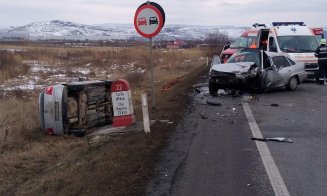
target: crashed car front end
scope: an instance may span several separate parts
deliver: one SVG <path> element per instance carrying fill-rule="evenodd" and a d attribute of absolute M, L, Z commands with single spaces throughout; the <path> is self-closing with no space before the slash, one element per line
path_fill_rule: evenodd
<path fill-rule="evenodd" d="M 257 85 L 258 77 L 258 72 L 257 65 L 252 62 L 243 62 L 241 63 L 233 63 L 213 65 L 209 73 L 209 88 L 210 92 L 215 92 L 219 89 L 244 90 L 255 90 Z"/>

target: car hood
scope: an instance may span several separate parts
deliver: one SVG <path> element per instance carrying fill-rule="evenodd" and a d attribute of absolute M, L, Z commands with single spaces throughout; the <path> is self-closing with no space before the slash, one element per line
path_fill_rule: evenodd
<path fill-rule="evenodd" d="M 232 63 L 220 64 L 216 64 L 212 65 L 212 67 L 210 71 L 214 70 L 215 71 L 229 73 L 239 74 L 248 72 L 255 64 L 254 62 L 240 62 L 236 63 Z"/>

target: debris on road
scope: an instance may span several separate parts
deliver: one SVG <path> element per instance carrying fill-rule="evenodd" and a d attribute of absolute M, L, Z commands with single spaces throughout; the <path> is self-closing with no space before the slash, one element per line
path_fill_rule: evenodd
<path fill-rule="evenodd" d="M 252 100 L 258 100 L 258 97 L 254 95 L 247 94 L 243 94 L 242 97 L 242 101 L 247 102 L 251 101 Z"/>
<path fill-rule="evenodd" d="M 221 106 L 222 104 L 216 100 L 214 99 L 207 99 L 207 104 L 210 105 L 217 106 Z"/>
<path fill-rule="evenodd" d="M 287 138 L 283 137 L 275 137 L 271 138 L 251 138 L 251 140 L 262 141 L 266 142 L 269 141 L 284 142 L 289 143 L 293 143 L 293 141 Z"/>
<path fill-rule="evenodd" d="M 263 106 L 267 106 L 278 107 L 280 105 L 276 103 L 271 103 L 273 104 L 268 105 L 270 104 L 262 104 Z"/>
<path fill-rule="evenodd" d="M 195 88 L 195 92 L 198 93 L 202 93 L 200 92 L 202 91 L 197 88 Z"/>
<path fill-rule="evenodd" d="M 193 85 L 193 89 L 194 88 L 207 87 L 209 85 L 206 83 L 200 83 Z"/>
<path fill-rule="evenodd" d="M 150 123 L 152 127 L 154 124 L 161 123 L 173 124 L 173 122 L 169 120 L 161 120 L 155 119 L 157 120 L 151 120 Z"/>
<path fill-rule="evenodd" d="M 208 119 L 208 115 L 207 117 L 204 113 L 200 113 L 200 117 L 203 119 Z"/>

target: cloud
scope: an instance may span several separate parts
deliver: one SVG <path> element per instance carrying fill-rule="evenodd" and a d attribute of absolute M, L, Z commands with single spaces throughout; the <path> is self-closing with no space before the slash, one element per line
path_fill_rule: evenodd
<path fill-rule="evenodd" d="M 327 5 L 327 1 L 323 0 L 300 1 L 296 0 L 235 0 L 231 1 L 223 0 L 156 0 L 164 9 L 166 13 L 166 24 L 216 25 L 227 25 L 248 26 L 256 22 L 267 23 L 274 21 L 303 21 L 306 23 L 316 25 L 326 25 L 325 21 L 320 19 L 325 17 Z M 145 2 L 144 0 L 54 0 L 0 0 L 0 25 L 24 25 L 32 22 L 58 19 L 87 24 L 116 23 L 132 23 L 135 12 L 138 6 Z"/>

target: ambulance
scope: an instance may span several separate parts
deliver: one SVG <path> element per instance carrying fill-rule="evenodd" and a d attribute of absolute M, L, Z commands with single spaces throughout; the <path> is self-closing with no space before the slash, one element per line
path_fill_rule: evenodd
<path fill-rule="evenodd" d="M 324 32 L 323 28 L 319 27 L 318 27 L 311 28 L 312 31 L 315 35 L 318 41 L 319 43 L 321 39 L 324 39 Z"/>
<path fill-rule="evenodd" d="M 302 22 L 274 22 L 268 26 L 264 24 L 255 23 L 252 28 L 249 29 L 242 34 L 229 49 L 222 51 L 220 58 L 221 62 L 225 63 L 230 57 L 233 54 L 238 50 L 242 48 L 258 48 L 266 51 L 280 53 L 284 53 L 293 60 L 297 62 L 303 62 L 309 78 L 316 78 L 318 81 L 318 68 L 319 70 L 317 59 L 314 55 L 314 53 L 318 46 L 318 41 L 316 37 L 320 35 L 321 33 L 318 28 L 310 28 Z"/>
<path fill-rule="evenodd" d="M 222 51 L 220 57 L 220 59 L 222 63 L 226 63 L 229 58 L 237 51 L 240 49 L 245 48 L 259 48 L 265 50 L 266 50 L 266 45 L 265 41 L 268 39 L 269 29 L 265 24 L 254 23 L 252 28 L 247 29 L 246 31 L 242 33 L 242 35 L 238 38 L 236 40 L 228 49 Z"/>
<path fill-rule="evenodd" d="M 297 62 L 303 62 L 309 78 L 316 78 L 318 81 L 318 69 L 319 71 L 318 63 L 318 59 L 314 55 L 315 50 L 319 47 L 318 42 L 315 35 L 311 29 L 302 22 L 273 22 L 269 32 L 268 38 L 267 51 L 271 52 L 284 53 L 292 59 Z"/>

